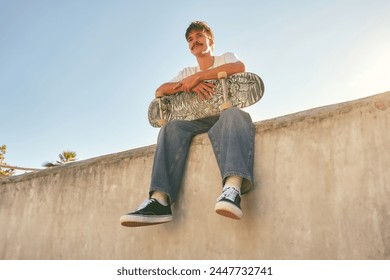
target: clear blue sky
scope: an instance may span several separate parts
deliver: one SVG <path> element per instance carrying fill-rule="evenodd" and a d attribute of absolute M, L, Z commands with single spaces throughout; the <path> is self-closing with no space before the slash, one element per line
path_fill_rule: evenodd
<path fill-rule="evenodd" d="M 184 67 L 196 65 L 196 59 L 188 52 L 184 31 L 192 20 L 205 20 L 213 28 L 216 38 L 215 55 L 230 51 L 234 52 L 247 64 L 247 70 L 262 76 L 266 86 L 265 96 L 260 102 L 247 109 L 255 122 L 312 108 L 355 99 L 390 90 L 390 0 L 273 1 L 253 0 L 232 1 L 228 0 L 170 1 L 144 0 L 140 1 L 124 0 L 103 1 L 95 0 L 33 0 L 0 0 L 0 145 L 7 144 L 6 162 L 11 165 L 39 168 L 46 161 L 54 161 L 63 150 L 75 150 L 80 160 L 154 144 L 159 130 L 150 126 L 147 119 L 147 109 L 157 87 L 168 80 Z"/>

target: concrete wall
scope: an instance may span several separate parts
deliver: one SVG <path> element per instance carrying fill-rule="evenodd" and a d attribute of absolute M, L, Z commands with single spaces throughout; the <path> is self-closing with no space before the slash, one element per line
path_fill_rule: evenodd
<path fill-rule="evenodd" d="M 119 216 L 138 206 L 147 194 L 155 146 L 132 150 L 74 163 L 58 168 L 0 180 L 0 259 L 390 259 L 390 132 L 390 92 L 382 94 L 359 100 L 315 109 L 256 123 L 255 189 L 243 198 L 242 205 L 245 217 L 240 221 L 230 220 L 214 213 L 213 208 L 220 191 L 220 176 L 207 135 L 203 134 L 195 138 L 191 147 L 181 194 L 174 208 L 174 221 L 168 224 L 141 228 L 126 228 L 119 225 Z"/>

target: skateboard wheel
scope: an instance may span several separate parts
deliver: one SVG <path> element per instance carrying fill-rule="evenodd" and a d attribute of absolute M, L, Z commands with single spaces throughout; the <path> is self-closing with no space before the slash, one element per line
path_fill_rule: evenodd
<path fill-rule="evenodd" d="M 162 98 L 164 95 L 165 94 L 159 91 L 158 90 L 155 94 L 155 97 L 158 98 Z"/>
<path fill-rule="evenodd" d="M 219 72 L 218 75 L 218 79 L 226 79 L 227 77 L 227 73 L 223 71 L 221 72 Z"/>
<path fill-rule="evenodd" d="M 224 111 L 225 110 L 233 107 L 231 102 L 223 102 L 225 103 L 221 104 L 219 108 L 220 108 L 220 111 Z"/>
<path fill-rule="evenodd" d="M 164 126 L 167 122 L 165 119 L 160 119 L 158 122 L 158 126 L 160 127 Z"/>

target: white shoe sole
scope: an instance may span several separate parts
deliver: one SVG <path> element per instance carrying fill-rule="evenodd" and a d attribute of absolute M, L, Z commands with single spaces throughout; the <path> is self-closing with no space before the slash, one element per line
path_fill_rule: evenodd
<path fill-rule="evenodd" d="M 234 219 L 239 220 L 242 218 L 243 214 L 242 210 L 233 204 L 225 201 L 221 201 L 216 203 L 215 208 L 216 213 L 225 217 L 231 218 Z"/>
<path fill-rule="evenodd" d="M 132 215 L 124 215 L 120 217 L 120 222 L 122 226 L 133 227 L 137 227 L 144 226 L 153 225 L 170 222 L 172 219 L 172 215 L 158 216 L 152 216 Z"/>

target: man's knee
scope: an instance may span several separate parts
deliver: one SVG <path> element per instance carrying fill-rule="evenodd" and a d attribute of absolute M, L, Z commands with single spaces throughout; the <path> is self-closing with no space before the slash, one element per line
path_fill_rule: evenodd
<path fill-rule="evenodd" d="M 179 120 L 172 120 L 168 122 L 162 127 L 162 130 L 172 132 L 179 130 L 181 130 L 183 126 L 183 122 L 185 121 Z"/>
<path fill-rule="evenodd" d="M 249 114 L 236 107 L 234 107 L 229 109 L 228 109 L 221 114 L 221 118 L 223 121 L 225 120 L 233 122 L 252 122 L 252 121 Z"/>

